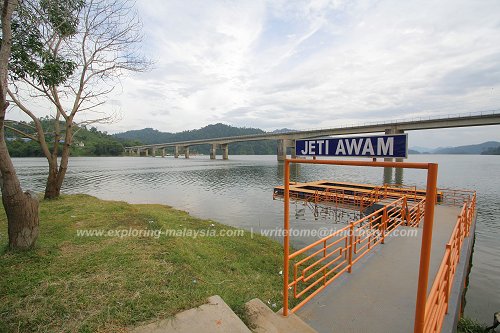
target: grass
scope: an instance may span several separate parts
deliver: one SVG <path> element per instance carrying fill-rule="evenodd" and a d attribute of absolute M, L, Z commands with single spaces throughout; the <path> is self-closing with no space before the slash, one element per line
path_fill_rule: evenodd
<path fill-rule="evenodd" d="M 487 326 L 479 324 L 478 322 L 470 318 L 465 317 L 461 317 L 458 323 L 457 330 L 458 333 L 481 333 L 490 332 L 485 330 Z"/>
<path fill-rule="evenodd" d="M 77 230 L 90 229 L 116 230 L 139 229 L 191 229 L 195 231 L 233 229 L 209 220 L 197 219 L 184 212 L 160 205 L 133 205 L 122 202 L 105 201 L 86 195 L 71 195 L 55 200 L 41 202 L 40 211 L 41 233 L 34 251 L 18 252 L 7 250 L 7 225 L 4 211 L 0 211 L 0 332 L 43 332 L 54 331 L 77 332 L 122 332 L 141 323 L 169 317 L 180 311 L 203 304 L 208 296 L 219 294 L 237 314 L 244 318 L 244 303 L 255 297 L 281 306 L 282 276 L 278 275 L 282 267 L 282 246 L 264 237 L 246 232 L 243 236 L 229 237 L 184 237 L 164 236 L 158 237 L 77 237 Z"/>

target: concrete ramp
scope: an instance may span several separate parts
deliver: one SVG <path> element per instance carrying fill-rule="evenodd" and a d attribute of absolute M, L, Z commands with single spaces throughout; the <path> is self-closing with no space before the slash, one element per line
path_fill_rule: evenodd
<path fill-rule="evenodd" d="M 195 332 L 214 333 L 230 332 L 239 333 L 252 333 L 241 320 L 222 299 L 220 296 L 216 295 L 208 298 L 208 303 L 192 309 L 179 313 L 172 318 L 163 320 L 133 329 L 131 333 L 191 333 Z"/>
<path fill-rule="evenodd" d="M 256 333 L 315 333 L 317 332 L 297 316 L 291 313 L 288 317 L 283 317 L 281 311 L 275 313 L 259 299 L 256 298 L 246 303 L 246 306 L 248 317 L 252 331 Z"/>

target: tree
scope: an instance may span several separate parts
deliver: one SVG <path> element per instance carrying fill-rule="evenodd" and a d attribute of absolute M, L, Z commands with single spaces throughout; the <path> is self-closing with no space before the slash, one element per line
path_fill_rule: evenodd
<path fill-rule="evenodd" d="M 27 14 L 20 16 L 21 21 L 27 19 L 35 23 L 28 28 L 22 22 L 18 27 L 20 45 L 13 50 L 11 85 L 8 91 L 10 97 L 20 110 L 29 116 L 35 124 L 34 128 L 22 132 L 24 136 L 38 141 L 49 163 L 49 172 L 45 192 L 46 199 L 58 197 L 67 171 L 71 145 L 73 140 L 73 128 L 76 123 L 74 118 L 83 113 L 92 113 L 96 118 L 86 118 L 79 122 L 80 126 L 100 122 L 110 122 L 114 116 L 105 114 L 98 108 L 104 104 L 106 95 L 110 93 L 121 76 L 128 71 L 144 71 L 151 65 L 139 53 L 139 45 L 142 39 L 140 22 L 131 2 L 127 0 L 58 0 L 25 1 L 23 3 Z M 25 100 L 45 100 L 54 110 L 55 122 L 50 134 L 53 141 L 49 146 L 46 133 L 39 119 Z M 63 121 L 64 127 L 62 130 L 59 119 Z"/>
<path fill-rule="evenodd" d="M 11 24 L 13 12 L 17 5 L 17 0 L 3 0 L 1 4 L 1 15 L 2 35 L 0 53 L 0 161 L 0 169 L 1 177 L 0 184 L 2 195 L 2 202 L 6 212 L 8 223 L 8 227 L 9 247 L 13 249 L 26 249 L 32 247 L 35 243 L 39 233 L 38 199 L 27 192 L 23 193 L 13 165 L 6 145 L 4 128 L 6 112 L 10 103 L 6 100 L 7 90 L 9 62 L 9 58 L 11 54 L 12 36 Z"/>

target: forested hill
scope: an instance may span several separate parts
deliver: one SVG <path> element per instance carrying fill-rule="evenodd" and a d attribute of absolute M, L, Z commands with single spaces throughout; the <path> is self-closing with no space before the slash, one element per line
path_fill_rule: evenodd
<path fill-rule="evenodd" d="M 264 130 L 253 128 L 240 128 L 219 123 L 217 124 L 209 125 L 199 129 L 185 131 L 176 133 L 162 132 L 151 128 L 147 128 L 139 130 L 133 130 L 122 133 L 115 134 L 114 136 L 120 139 L 124 139 L 141 141 L 145 144 L 165 143 L 172 142 L 184 141 L 222 137 L 226 137 L 246 135 L 257 134 L 265 134 Z"/>
<path fill-rule="evenodd" d="M 71 156 L 117 156 L 122 155 L 125 146 L 139 145 L 141 142 L 130 140 L 120 140 L 104 132 L 99 131 L 94 127 L 88 128 L 84 126 L 80 127 L 75 124 L 73 134 L 73 141 L 71 147 Z M 25 132 L 35 137 L 34 122 L 9 122 L 9 125 L 5 132 L 5 137 L 10 155 L 13 157 L 43 157 L 44 155 L 39 143 L 35 141 L 20 135 L 18 131 Z M 49 146 L 53 146 L 54 136 L 52 132 L 54 127 L 54 120 L 47 118 L 40 118 L 41 124 L 45 131 L 45 136 Z M 60 128 L 65 129 L 64 122 L 60 120 Z M 60 137 L 64 138 L 64 132 L 63 130 Z M 19 130 L 14 132 L 11 128 Z"/>
<path fill-rule="evenodd" d="M 264 130 L 253 128 L 240 128 L 219 123 L 206 126 L 200 129 L 186 131 L 175 133 L 161 132 L 151 128 L 147 128 L 140 130 L 133 130 L 113 135 L 120 140 L 135 140 L 147 144 L 163 143 L 205 139 L 256 134 L 265 134 Z M 265 140 L 261 141 L 233 143 L 229 145 L 229 154 L 276 154 L 277 145 L 275 140 Z M 200 145 L 191 147 L 191 151 L 196 153 L 209 154 L 210 145 Z M 285 128 L 278 131 L 290 131 Z"/>

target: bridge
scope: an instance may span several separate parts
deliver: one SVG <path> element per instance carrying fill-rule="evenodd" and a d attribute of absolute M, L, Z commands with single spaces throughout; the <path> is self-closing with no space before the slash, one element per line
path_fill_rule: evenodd
<path fill-rule="evenodd" d="M 191 146 L 211 144 L 210 159 L 216 159 L 217 151 L 222 149 L 222 159 L 228 159 L 229 153 L 228 145 L 237 142 L 242 142 L 266 140 L 278 140 L 277 157 L 279 161 L 285 160 L 287 155 L 287 149 L 292 148 L 292 158 L 295 152 L 295 140 L 341 135 L 376 133 L 382 132 L 389 134 L 404 133 L 405 131 L 477 126 L 496 125 L 500 125 L 500 111 L 495 110 L 493 111 L 487 111 L 463 114 L 458 114 L 426 118 L 406 119 L 372 123 L 349 125 L 333 128 L 328 128 L 286 132 L 282 133 L 269 133 L 215 138 L 145 145 L 139 146 L 126 147 L 125 152 L 131 156 L 148 156 L 151 150 L 151 156 L 155 156 L 159 150 L 163 158 L 166 154 L 166 148 L 174 148 L 174 157 L 178 158 L 180 154 L 184 154 L 185 158 L 189 158 Z"/>

